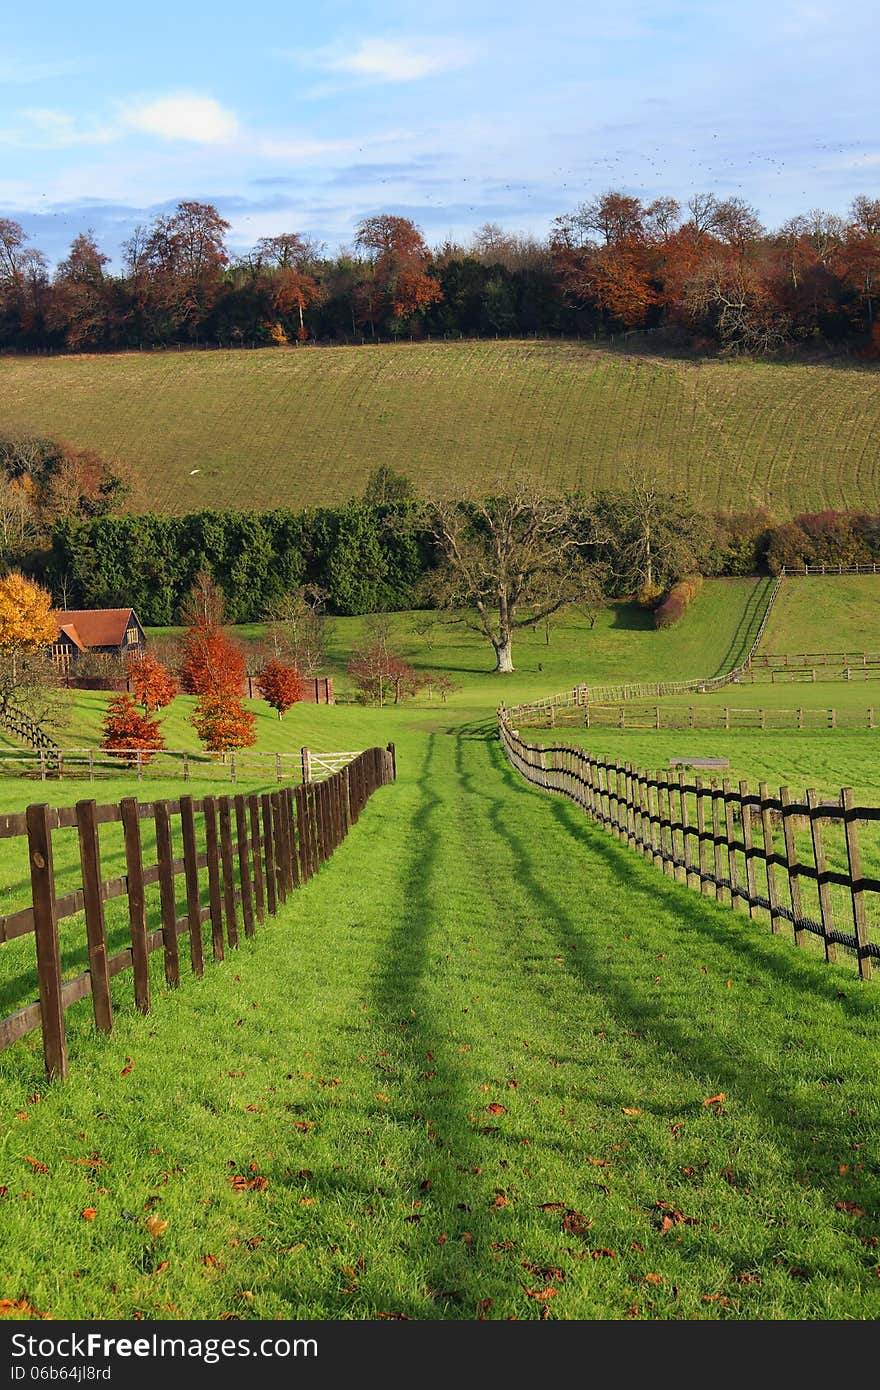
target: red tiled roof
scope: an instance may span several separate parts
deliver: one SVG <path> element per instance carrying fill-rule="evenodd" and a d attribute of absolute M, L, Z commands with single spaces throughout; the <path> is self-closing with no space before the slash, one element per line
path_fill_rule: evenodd
<path fill-rule="evenodd" d="M 133 610 L 129 607 L 113 609 L 55 611 L 55 618 L 62 632 L 73 626 L 76 635 L 68 633 L 81 648 L 89 648 L 115 646 L 121 646 L 125 639 L 125 632 Z"/>
<path fill-rule="evenodd" d="M 67 636 L 72 643 L 81 651 L 85 651 L 86 647 L 79 635 L 73 622 L 60 623 L 60 631 L 59 635 Z"/>

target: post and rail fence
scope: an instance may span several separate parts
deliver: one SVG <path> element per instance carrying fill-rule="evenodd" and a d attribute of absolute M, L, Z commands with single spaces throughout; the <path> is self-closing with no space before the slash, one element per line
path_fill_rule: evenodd
<path fill-rule="evenodd" d="M 361 750 L 324 752 L 304 748 L 295 752 L 266 752 L 250 749 L 236 750 L 220 755 L 201 750 L 146 750 L 94 748 L 64 748 L 54 745 L 39 749 L 0 748 L 0 776 L 15 776 L 43 780 L 83 779 L 92 781 L 122 774 L 142 780 L 149 778 L 212 780 L 220 779 L 233 783 L 244 781 L 307 782 L 328 777 L 359 755 Z"/>
<path fill-rule="evenodd" d="M 755 916 L 762 911 L 768 914 L 772 933 L 791 927 L 796 945 L 803 947 L 811 935 L 822 940 L 826 961 L 836 961 L 838 946 L 855 956 L 861 978 L 871 978 L 873 960 L 880 958 L 880 944 L 870 938 L 870 928 L 880 925 L 880 878 L 864 873 L 859 825 L 880 822 L 880 807 L 856 806 L 852 790 L 844 787 L 834 800 L 822 799 L 812 790 L 796 801 L 786 786 L 772 794 L 763 781 L 756 794 L 745 781 L 710 780 L 678 770 L 648 772 L 633 765 L 596 756 L 573 745 L 540 746 L 526 743 L 511 722 L 511 711 L 499 707 L 498 732 L 509 763 L 532 785 L 569 798 L 599 825 L 676 881 Z M 844 931 L 837 922 L 845 914 L 852 928 Z"/>
<path fill-rule="evenodd" d="M 192 974 L 202 976 L 207 946 L 216 962 L 239 943 L 239 925 L 247 937 L 331 856 L 358 818 L 371 793 L 396 779 L 396 749 L 393 744 L 364 751 L 325 778 L 262 793 L 192 797 L 141 803 L 133 796 L 105 806 L 86 799 L 71 807 L 52 809 L 46 804 L 31 804 L 24 813 L 0 816 L 0 840 L 26 839 L 30 884 L 30 904 L 0 917 L 0 950 L 18 938 L 34 935 L 39 998 L 0 1020 L 0 1051 L 39 1028 L 48 1076 L 62 1079 L 68 1072 L 66 1010 L 91 995 L 96 1029 L 111 1033 L 114 1019 L 110 981 L 121 972 L 133 970 L 135 1004 L 143 1012 L 149 1012 L 151 996 L 150 953 L 163 950 L 166 986 L 179 985 L 182 938 L 187 938 Z M 78 888 L 59 893 L 52 837 L 68 828 L 78 833 Z M 106 880 L 101 870 L 100 826 L 119 824 L 126 872 Z M 126 947 L 109 953 L 105 903 L 127 897 Z M 84 948 L 58 925 L 83 913 L 88 967 L 68 979 L 71 950 Z M 155 840 L 155 862 L 145 863 L 144 839 Z M 148 888 L 158 884 L 159 900 L 148 903 Z M 210 924 L 210 940 L 203 941 L 202 927 Z"/>

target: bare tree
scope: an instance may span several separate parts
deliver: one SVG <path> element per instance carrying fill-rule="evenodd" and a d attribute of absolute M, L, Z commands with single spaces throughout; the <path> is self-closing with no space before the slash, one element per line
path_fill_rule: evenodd
<path fill-rule="evenodd" d="M 444 607 L 464 607 L 473 610 L 473 625 L 494 648 L 497 672 L 513 672 L 512 644 L 515 631 L 540 624 L 550 615 L 579 599 L 594 574 L 585 557 L 585 545 L 576 530 L 572 506 L 563 497 L 544 494 L 528 479 L 517 479 L 500 488 L 493 497 L 481 502 L 436 501 L 428 506 L 425 522 L 443 558 L 434 578 L 434 596 Z"/>
<path fill-rule="evenodd" d="M 303 676 L 313 677 L 318 674 L 325 660 L 326 648 L 326 629 L 325 608 L 327 595 L 326 590 L 315 584 L 307 584 L 283 596 L 272 609 L 268 631 L 268 639 L 274 657 L 285 659 L 295 666 Z"/>

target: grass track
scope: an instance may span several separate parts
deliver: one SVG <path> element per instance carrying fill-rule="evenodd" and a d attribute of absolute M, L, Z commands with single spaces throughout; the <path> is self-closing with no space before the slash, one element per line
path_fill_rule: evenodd
<path fill-rule="evenodd" d="M 188 980 L 143 1020 L 126 1009 L 111 1040 L 92 1038 L 85 1004 L 72 1012 L 74 1062 L 69 1083 L 46 1088 L 34 1048 L 0 1055 L 3 1294 L 62 1317 L 373 1317 L 383 1311 L 430 1318 L 537 1317 L 544 1304 L 523 1291 L 559 1290 L 545 1304 L 562 1318 L 797 1318 L 871 1318 L 880 1312 L 876 1252 L 862 1242 L 877 1234 L 878 994 L 665 881 L 559 801 L 540 796 L 514 777 L 494 740 L 439 735 L 401 740 L 401 782 L 377 795 L 339 854 L 272 925 L 199 983 Z M 234 1193 L 229 1176 L 265 1176 L 265 1192 Z M 155 1239 L 143 1225 L 150 1214 L 169 1224 Z M 702 1102 L 724 1091 L 721 1108 Z"/>
<path fill-rule="evenodd" d="M 412 477 L 421 489 L 470 493 L 488 487 L 515 466 L 553 484 L 582 489 L 619 485 L 623 466 L 634 462 L 707 506 L 768 504 L 782 515 L 827 507 L 880 508 L 880 402 L 876 370 L 736 362 L 666 360 L 607 351 L 572 343 L 515 341 L 246 352 L 172 352 L 44 359 L 0 358 L 0 427 L 21 426 L 47 431 L 131 465 L 134 509 L 180 512 L 215 507 L 315 506 L 359 495 L 377 458 Z"/>

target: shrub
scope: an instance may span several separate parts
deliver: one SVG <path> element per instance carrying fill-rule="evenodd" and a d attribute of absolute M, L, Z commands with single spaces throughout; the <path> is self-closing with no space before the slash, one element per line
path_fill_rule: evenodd
<path fill-rule="evenodd" d="M 655 611 L 655 626 L 659 629 L 669 627 L 681 620 L 702 586 L 702 575 L 692 575 L 676 582 L 670 589 Z"/>
<path fill-rule="evenodd" d="M 294 667 L 288 665 L 274 658 L 259 672 L 258 677 L 263 697 L 271 707 L 277 710 L 279 720 L 293 704 L 302 700 L 304 696 L 304 686 L 300 672 Z"/>

